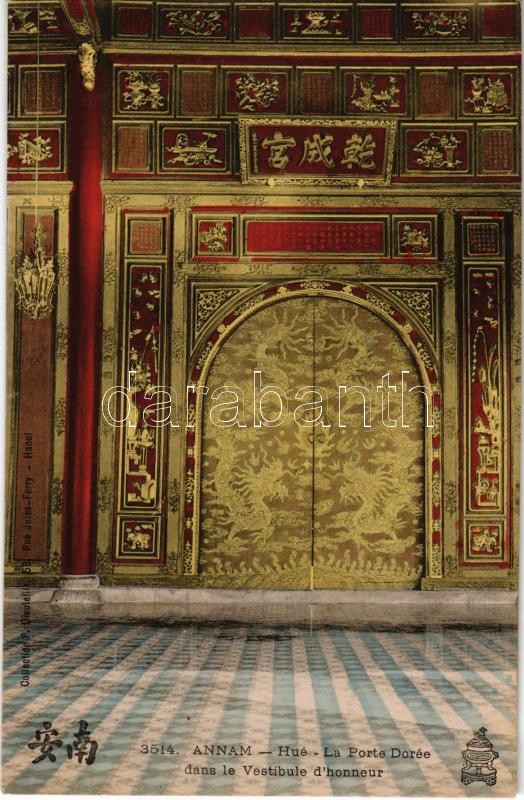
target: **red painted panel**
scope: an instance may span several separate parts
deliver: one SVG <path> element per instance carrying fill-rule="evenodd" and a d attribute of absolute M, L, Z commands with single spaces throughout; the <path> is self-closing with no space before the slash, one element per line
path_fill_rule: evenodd
<path fill-rule="evenodd" d="M 385 223 L 381 221 L 322 221 L 306 220 L 302 221 L 286 220 L 257 221 L 248 221 L 246 235 L 246 252 L 251 254 L 348 253 L 373 255 L 385 253 Z"/>

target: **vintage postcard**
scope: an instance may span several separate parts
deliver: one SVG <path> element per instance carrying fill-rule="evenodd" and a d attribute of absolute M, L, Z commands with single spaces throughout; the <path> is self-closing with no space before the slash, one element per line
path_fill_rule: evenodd
<path fill-rule="evenodd" d="M 520 4 L 514 0 L 321 0 L 7 0 L 2 8 L 8 33 L 6 312 L 7 318 L 6 509 L 4 588 L 2 791 L 9 794 L 244 795 L 423 797 L 514 797 L 517 790 L 517 624 L 520 426 Z"/>

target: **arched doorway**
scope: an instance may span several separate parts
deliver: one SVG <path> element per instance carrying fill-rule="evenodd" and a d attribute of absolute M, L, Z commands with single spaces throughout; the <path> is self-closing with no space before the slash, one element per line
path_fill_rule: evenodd
<path fill-rule="evenodd" d="M 418 587 L 423 570 L 425 405 L 420 394 L 407 391 L 420 383 L 416 362 L 396 331 L 375 313 L 361 306 L 335 297 L 300 296 L 262 308 L 242 322 L 223 343 L 214 360 L 206 381 L 209 391 L 204 404 L 201 463 L 199 552 L 198 571 L 203 585 L 225 588 L 311 588 Z M 276 385 L 289 400 L 287 415 L 277 426 L 254 425 L 254 402 L 269 385 Z M 225 386 L 236 387 L 244 408 L 244 417 L 236 419 L 246 427 L 216 425 L 218 417 L 210 415 L 212 391 Z M 265 395 L 262 408 L 267 421 L 275 417 L 280 408 L 276 395 Z M 376 388 L 390 374 L 389 409 Z M 365 387 L 344 392 L 339 387 Z M 317 394 L 307 393 L 307 387 L 316 387 Z M 400 392 L 403 372 L 406 392 Z M 306 423 L 318 417 L 315 427 Z M 256 386 L 254 372 L 261 373 Z"/>

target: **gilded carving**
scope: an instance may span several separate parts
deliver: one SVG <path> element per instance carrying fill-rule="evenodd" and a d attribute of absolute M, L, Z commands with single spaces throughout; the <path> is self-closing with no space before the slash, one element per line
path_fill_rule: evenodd
<path fill-rule="evenodd" d="M 66 402 L 65 398 L 61 398 L 56 401 L 55 406 L 55 412 L 54 416 L 55 422 L 55 432 L 57 436 L 61 436 L 65 433 L 66 411 Z"/>
<path fill-rule="evenodd" d="M 113 575 L 115 569 L 110 549 L 108 548 L 103 551 L 97 548 L 96 568 L 98 573 L 102 577 Z"/>
<path fill-rule="evenodd" d="M 175 513 L 179 511 L 180 507 L 180 484 L 177 478 L 173 478 L 169 483 L 168 492 L 168 502 L 171 513 Z"/>
<path fill-rule="evenodd" d="M 508 97 L 504 83 L 500 77 L 493 79 L 491 77 L 479 76 L 472 76 L 471 81 L 470 93 L 465 97 L 464 103 L 474 112 L 481 114 L 489 114 L 500 113 L 512 110 L 508 102 Z"/>
<path fill-rule="evenodd" d="M 78 48 L 78 56 L 83 84 L 88 91 L 92 91 L 95 86 L 97 55 L 97 48 L 90 42 L 82 42 Z"/>
<path fill-rule="evenodd" d="M 413 147 L 413 151 L 419 155 L 416 159 L 416 164 L 425 169 L 453 169 L 463 163 L 454 155 L 460 143 L 459 139 L 452 133 L 431 132 L 422 138 L 420 142 Z"/>
<path fill-rule="evenodd" d="M 57 274 L 58 284 L 63 286 L 67 285 L 69 278 L 69 254 L 67 250 L 63 249 L 56 254 L 56 260 Z"/>
<path fill-rule="evenodd" d="M 116 265 L 115 256 L 111 253 L 106 253 L 104 260 L 104 281 L 107 286 L 115 286 L 116 278 Z M 109 200 L 109 198 L 105 201 Z"/>
<path fill-rule="evenodd" d="M 58 477 L 54 477 L 52 482 L 51 497 L 51 513 L 59 516 L 62 512 L 64 483 L 63 479 Z"/>
<path fill-rule="evenodd" d="M 29 132 L 20 132 L 17 145 L 7 144 L 7 152 L 8 158 L 17 155 L 22 165 L 32 167 L 53 157 L 53 152 L 50 138 L 44 138 L 38 135 L 31 138 Z"/>
<path fill-rule="evenodd" d="M 160 567 L 160 574 L 165 575 L 178 575 L 178 555 L 175 551 L 171 551 L 166 558 L 166 563 Z"/>
<path fill-rule="evenodd" d="M 329 11 L 325 10 L 312 8 L 293 11 L 293 18 L 289 28 L 291 33 L 296 35 L 318 37 L 337 37 L 342 35 L 340 11 L 332 10 Z"/>
<path fill-rule="evenodd" d="M 105 197 L 105 209 L 108 214 L 113 214 L 129 201 L 130 197 L 126 195 L 114 194 L 107 194 Z"/>
<path fill-rule="evenodd" d="M 389 287 L 389 291 L 404 302 L 410 308 L 426 330 L 433 336 L 434 323 L 433 316 L 433 292 L 429 289 L 408 288 L 396 289 Z"/>
<path fill-rule="evenodd" d="M 427 37 L 431 37 L 454 38 L 462 36 L 466 30 L 468 25 L 468 14 L 464 11 L 438 10 L 420 11 L 411 11 L 411 17 L 414 29 L 421 31 L 422 36 Z"/>
<path fill-rule="evenodd" d="M 51 197 L 50 201 L 50 205 L 58 210 L 63 213 L 67 213 L 69 210 L 69 194 L 59 194 Z"/>
<path fill-rule="evenodd" d="M 198 139 L 194 138 L 190 140 L 189 136 L 186 132 L 181 132 L 176 135 L 174 146 L 164 148 L 167 152 L 173 155 L 166 160 L 166 164 L 174 165 L 181 164 L 189 168 L 196 167 L 210 167 L 216 165 L 223 166 L 223 160 L 217 157 L 218 148 L 211 146 L 210 142 L 217 138 L 217 134 L 211 131 L 197 131 Z"/>
<path fill-rule="evenodd" d="M 472 361 L 471 365 L 473 380 L 477 380 L 480 386 L 482 413 L 474 418 L 473 430 L 477 436 L 477 446 L 478 462 L 475 472 L 475 492 L 477 507 L 500 507 L 500 456 L 501 422 L 499 386 L 500 376 L 498 349 L 496 344 L 488 346 L 483 323 L 476 328 L 472 346 Z M 486 320 L 488 325 L 496 324 L 495 320 Z"/>
<path fill-rule="evenodd" d="M 103 329 L 102 334 L 102 360 L 105 362 L 113 362 L 114 358 L 115 332 L 114 327 L 111 326 Z"/>
<path fill-rule="evenodd" d="M 56 275 L 53 256 L 48 254 L 45 245 L 45 235 L 40 224 L 37 224 L 34 229 L 32 248 L 31 254 L 25 254 L 16 268 L 14 280 L 18 307 L 29 317 L 35 320 L 42 319 L 49 316 L 53 309 L 53 301 L 56 285 Z"/>
<path fill-rule="evenodd" d="M 195 333 L 198 334 L 217 309 L 221 307 L 227 300 L 236 295 L 241 290 L 237 288 L 231 289 L 201 289 L 197 290 L 196 303 Z"/>
<path fill-rule="evenodd" d="M 221 29 L 221 20 L 220 13 L 215 10 L 206 10 L 202 8 L 197 8 L 193 10 L 187 9 L 179 9 L 166 13 L 168 28 L 175 28 L 178 35 L 183 36 L 192 36 L 200 38 L 204 38 L 212 36 Z"/>
<path fill-rule="evenodd" d="M 55 354 L 57 359 L 62 361 L 66 359 L 68 347 L 68 328 L 64 323 L 60 322 L 56 324 L 55 341 Z"/>
<path fill-rule="evenodd" d="M 457 338 L 455 334 L 450 332 L 447 332 L 444 337 L 444 353 L 446 360 L 453 364 L 455 364 L 457 360 L 458 351 L 457 346 Z"/>
<path fill-rule="evenodd" d="M 450 554 L 445 557 L 445 575 L 448 577 L 453 577 L 460 574 L 458 563 L 456 556 Z"/>
<path fill-rule="evenodd" d="M 47 574 L 61 574 L 61 554 L 55 550 L 50 555 L 48 563 L 42 565 L 42 573 Z"/>
<path fill-rule="evenodd" d="M 107 477 L 99 478 L 98 486 L 97 505 L 99 512 L 104 513 L 110 511 L 113 503 L 113 492 L 114 480 Z"/>
<path fill-rule="evenodd" d="M 227 249 L 226 245 L 229 239 L 228 234 L 228 230 L 225 223 L 221 221 L 217 221 L 211 229 L 199 232 L 199 244 L 205 245 L 207 251 L 211 253 L 224 253 Z"/>
<path fill-rule="evenodd" d="M 235 92 L 237 98 L 239 102 L 239 106 L 242 111 L 248 111 L 265 110 L 271 107 L 272 103 L 279 97 L 280 89 L 280 82 L 278 78 L 271 78 L 257 79 L 252 72 L 247 72 L 236 78 L 235 83 L 236 87 Z"/>
<path fill-rule="evenodd" d="M 458 493 L 457 486 L 455 481 L 447 481 L 445 485 L 444 500 L 445 509 L 448 515 L 452 516 L 456 515 L 458 508 Z"/>
<path fill-rule="evenodd" d="M 154 111 L 163 109 L 166 104 L 166 99 L 162 94 L 161 79 L 158 74 L 150 71 L 130 70 L 127 74 L 125 81 L 123 96 L 125 110 L 136 110 L 147 108 Z"/>
<path fill-rule="evenodd" d="M 442 575 L 442 549 L 440 543 L 433 543 L 431 549 L 431 560 L 430 569 L 432 577 L 437 577 Z"/>
<path fill-rule="evenodd" d="M 23 34 L 32 36 L 36 36 L 39 32 L 43 34 L 57 32 L 59 28 L 58 22 L 54 8 L 43 6 L 10 6 L 8 9 L 8 29 L 10 35 L 16 35 Z"/>
<path fill-rule="evenodd" d="M 399 98 L 400 92 L 397 83 L 397 78 L 392 75 L 388 76 L 388 87 L 379 90 L 376 85 L 376 78 L 363 73 L 354 73 L 350 76 L 352 81 L 352 91 L 347 100 L 354 106 L 363 111 L 370 112 L 393 112 L 400 108 Z"/>
<path fill-rule="evenodd" d="M 177 330 L 173 330 L 171 340 L 171 351 L 173 358 L 177 360 L 181 360 L 183 356 L 185 348 L 185 340 L 184 333 L 179 329 L 175 329 Z"/>
<path fill-rule="evenodd" d="M 422 230 L 407 223 L 403 227 L 399 239 L 399 245 L 405 249 L 411 249 L 415 253 L 426 251 L 430 246 L 429 236 Z"/>
<path fill-rule="evenodd" d="M 296 426 L 283 437 L 280 432 L 264 431 L 267 447 L 261 448 L 258 430 L 232 431 L 207 425 L 204 430 L 204 468 L 202 473 L 201 568 L 203 583 L 220 587 L 228 579 L 238 586 L 309 585 L 311 538 L 311 468 L 315 470 L 314 516 L 315 520 L 315 586 L 360 585 L 366 582 L 415 586 L 422 573 L 421 553 L 422 519 L 407 519 L 420 504 L 414 503 L 412 495 L 420 491 L 423 478 L 421 430 L 403 439 L 402 450 L 395 449 L 403 467 L 395 469 L 379 456 L 378 440 L 373 450 L 374 458 L 355 447 L 355 436 L 345 437 L 338 431 L 308 431 Z M 375 317 L 350 304 L 315 298 L 303 298 L 270 307 L 250 318 L 227 340 L 214 363 L 226 369 L 249 369 L 251 359 L 267 380 L 284 388 L 304 383 L 313 358 L 308 331 L 315 306 L 316 332 L 323 357 L 316 356 L 315 379 L 319 385 L 337 385 L 336 363 L 345 375 L 346 362 L 359 384 L 369 366 L 368 346 L 378 346 L 380 336 L 372 328 Z M 388 354 L 396 365 L 405 351 L 394 336 L 383 351 L 385 362 Z M 302 281 L 302 290 L 321 290 L 330 284 L 325 281 Z M 399 501 L 385 513 L 384 498 L 394 493 Z M 383 426 L 370 435 L 373 441 L 385 435 Z M 234 384 L 246 386 L 240 374 L 234 373 Z M 396 446 L 396 431 L 385 450 Z M 189 494 L 191 498 L 194 478 L 191 472 Z M 353 402 L 352 411 L 357 414 L 358 402 Z M 253 328 L 260 333 L 255 339 L 251 334 Z M 293 353 L 293 359 L 286 357 L 287 348 Z M 276 434 L 278 446 L 270 447 Z M 248 340 L 252 343 L 246 351 L 244 343 Z M 284 358 L 286 369 L 279 365 Z"/>

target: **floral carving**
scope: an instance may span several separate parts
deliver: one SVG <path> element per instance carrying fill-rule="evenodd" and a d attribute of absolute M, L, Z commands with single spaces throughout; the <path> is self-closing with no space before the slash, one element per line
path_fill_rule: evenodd
<path fill-rule="evenodd" d="M 162 89 L 161 84 L 161 77 L 158 73 L 135 70 L 130 70 L 127 75 L 123 95 L 123 99 L 125 103 L 124 110 L 138 110 L 147 107 L 152 110 L 160 110 L 164 108 L 167 99 L 161 93 Z"/>
<path fill-rule="evenodd" d="M 411 17 L 414 29 L 421 31 L 423 37 L 434 37 L 453 38 L 460 37 L 467 29 L 469 19 L 467 11 L 432 10 L 423 12 L 415 11 L 411 12 Z"/>
<path fill-rule="evenodd" d="M 7 144 L 8 159 L 17 155 L 21 164 L 25 166 L 33 167 L 36 165 L 53 157 L 53 152 L 50 138 L 44 138 L 39 135 L 31 138 L 29 132 L 21 132 L 19 136 L 17 145 Z"/>
<path fill-rule="evenodd" d="M 276 78 L 271 78 L 257 79 L 251 71 L 238 77 L 235 82 L 236 86 L 235 94 L 239 102 L 239 106 L 242 111 L 251 111 L 268 109 L 279 96 L 280 88 L 280 81 Z"/>

